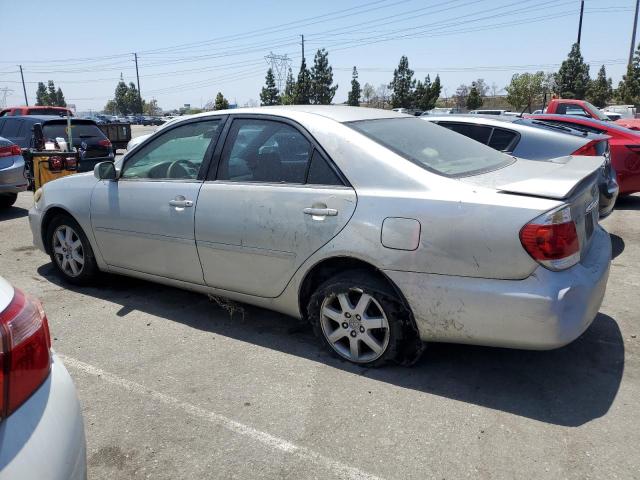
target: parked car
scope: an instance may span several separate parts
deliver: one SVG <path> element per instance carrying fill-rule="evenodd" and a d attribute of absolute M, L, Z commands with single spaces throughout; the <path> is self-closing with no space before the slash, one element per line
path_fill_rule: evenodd
<path fill-rule="evenodd" d="M 509 111 L 508 110 L 492 109 L 482 109 L 478 110 L 472 110 L 468 112 L 469 114 L 476 115 L 510 115 L 515 116 L 519 115 L 518 113 Z"/>
<path fill-rule="evenodd" d="M 498 150 L 525 159 L 559 162 L 559 157 L 565 157 L 569 155 L 602 156 L 602 170 L 599 184 L 600 194 L 599 211 L 601 219 L 608 216 L 613 209 L 618 195 L 619 187 L 616 180 L 616 173 L 612 167 L 610 157 L 609 137 L 603 134 L 589 133 L 563 126 L 552 125 L 541 121 L 510 116 L 454 115 L 424 117 L 424 120 L 433 122 L 464 135 Z"/>
<path fill-rule="evenodd" d="M 590 325 L 600 306 L 607 282 L 611 253 L 610 236 L 598 225 L 598 177 L 602 159 L 595 157 L 571 157 L 560 163 L 519 160 L 427 121 L 385 110 L 337 106 L 291 106 L 209 112 L 165 126 L 121 161 L 98 164 L 93 175 L 72 175 L 44 185 L 28 215 L 35 245 L 49 254 L 58 274 L 68 282 L 85 284 L 104 270 L 243 301 L 309 320 L 327 348 L 346 360 L 365 365 L 377 365 L 392 360 L 409 363 L 417 357 L 425 340 L 536 349 L 556 348 L 573 341 Z"/>
<path fill-rule="evenodd" d="M 602 121 L 611 121 L 609 117 L 602 111 L 589 102 L 583 100 L 563 99 L 552 99 L 546 109 L 546 114 L 570 115 L 591 118 Z M 640 130 L 640 119 L 630 118 L 616 120 L 615 123 L 624 127 L 636 130 Z"/>
<path fill-rule="evenodd" d="M 73 111 L 65 107 L 45 106 L 23 106 L 21 107 L 11 107 L 0 110 L 0 117 L 7 116 L 39 115 L 68 116 L 74 116 Z"/>
<path fill-rule="evenodd" d="M 82 151 L 77 171 L 91 171 L 96 164 L 103 161 L 112 161 L 114 157 L 111 143 L 95 122 L 84 119 L 73 118 L 71 121 L 73 146 Z M 23 148 L 30 148 L 32 144 L 32 134 L 33 124 L 41 123 L 45 139 L 53 139 L 61 137 L 68 141 L 67 128 L 67 119 L 53 116 L 31 116 L 12 116 L 0 118 L 0 135 Z"/>
<path fill-rule="evenodd" d="M 86 449 L 84 428 L 81 411 L 73 382 L 61 361 L 52 350 L 47 318 L 39 301 L 33 297 L 13 287 L 0 276 L 0 382 L 3 393 L 0 397 L 0 480 L 25 479 L 86 480 Z"/>
<path fill-rule="evenodd" d="M 587 117 L 563 115 L 533 115 L 529 117 L 548 123 L 578 129 L 591 133 L 610 135 L 609 143 L 611 151 L 611 161 L 617 177 L 617 182 L 620 189 L 620 196 L 640 192 L 640 132 L 628 129 L 616 123 L 608 121 L 600 121 Z"/>
<path fill-rule="evenodd" d="M 456 109 L 452 108 L 448 108 L 438 107 L 433 109 L 423 112 L 421 116 L 438 115 L 453 114 L 457 113 Z"/>
<path fill-rule="evenodd" d="M 18 193 L 27 189 L 28 181 L 25 175 L 25 164 L 20 147 L 7 139 L 0 137 L 0 208 L 6 208 L 12 206 L 17 199 Z"/>

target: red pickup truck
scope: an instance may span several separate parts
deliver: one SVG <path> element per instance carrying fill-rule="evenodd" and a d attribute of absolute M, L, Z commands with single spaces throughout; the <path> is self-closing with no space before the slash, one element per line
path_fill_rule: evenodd
<path fill-rule="evenodd" d="M 565 115 L 574 115 L 591 118 L 603 121 L 611 121 L 608 117 L 595 106 L 588 102 L 583 100 L 561 99 L 552 99 L 544 113 L 548 114 Z M 640 119 L 621 119 L 614 122 L 619 125 L 634 130 L 640 130 Z"/>

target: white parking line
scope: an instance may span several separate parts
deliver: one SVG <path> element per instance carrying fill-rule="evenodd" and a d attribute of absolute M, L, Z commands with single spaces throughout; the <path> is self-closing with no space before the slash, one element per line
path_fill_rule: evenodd
<path fill-rule="evenodd" d="M 318 453 L 304 446 L 300 446 L 281 438 L 259 430 L 226 417 L 222 415 L 182 401 L 166 394 L 153 390 L 135 382 L 122 378 L 89 364 L 57 352 L 57 356 L 63 361 L 65 365 L 83 372 L 100 378 L 105 381 L 129 391 L 144 396 L 149 396 L 162 403 L 182 410 L 192 415 L 220 425 L 230 431 L 248 437 L 261 443 L 270 448 L 294 455 L 307 462 L 329 469 L 335 473 L 338 478 L 353 480 L 381 480 L 380 477 L 375 476 Z"/>

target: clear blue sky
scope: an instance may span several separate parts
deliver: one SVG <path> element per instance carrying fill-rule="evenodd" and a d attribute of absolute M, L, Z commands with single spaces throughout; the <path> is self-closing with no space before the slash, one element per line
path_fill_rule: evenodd
<path fill-rule="evenodd" d="M 482 78 L 502 90 L 513 73 L 538 70 L 555 71 L 577 37 L 580 0 L 329 0 L 310 2 L 297 0 L 173 1 L 74 0 L 54 3 L 37 0 L 0 0 L 3 33 L 0 42 L 0 86 L 15 90 L 7 99 L 7 104 L 23 104 L 23 96 L 16 64 L 23 64 L 30 104 L 35 101 L 36 82 L 52 79 L 62 88 L 69 103 L 76 103 L 78 110 L 101 109 L 112 94 L 121 73 L 126 81 L 136 81 L 132 52 L 139 52 L 141 90 L 145 100 L 154 97 L 165 110 L 188 103 L 197 107 L 213 98 L 218 91 L 239 104 L 258 99 L 267 67 L 264 56 L 271 53 L 290 56 L 295 75 L 300 65 L 300 33 L 305 35 L 307 65 L 312 64 L 315 50 L 326 46 L 339 88 L 334 101 L 345 101 L 349 89 L 352 66 L 357 65 L 361 83 L 388 84 L 401 55 L 406 55 L 418 78 L 439 73 L 447 95 L 451 95 L 459 84 Z M 594 77 L 603 62 L 616 85 L 624 72 L 632 29 L 635 0 L 586 0 L 581 49 Z"/>

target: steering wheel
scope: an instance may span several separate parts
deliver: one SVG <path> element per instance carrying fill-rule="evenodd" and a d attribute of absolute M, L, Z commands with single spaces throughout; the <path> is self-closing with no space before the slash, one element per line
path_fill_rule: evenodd
<path fill-rule="evenodd" d="M 189 160 L 184 159 L 180 159 L 171 163 L 167 169 L 166 174 L 167 178 L 196 178 L 200 167 L 193 162 Z"/>

